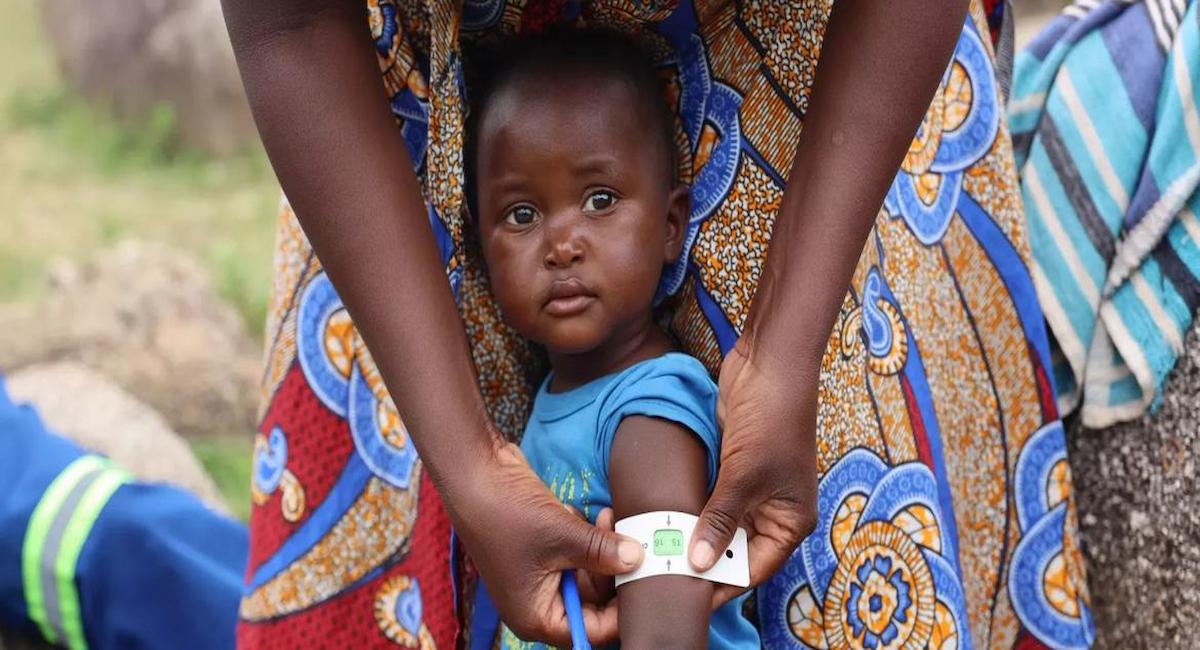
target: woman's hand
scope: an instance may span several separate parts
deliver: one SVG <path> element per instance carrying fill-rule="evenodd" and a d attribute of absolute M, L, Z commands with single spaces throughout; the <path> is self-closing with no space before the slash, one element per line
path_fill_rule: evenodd
<path fill-rule="evenodd" d="M 713 549 L 725 549 L 739 523 L 750 528 L 751 584 L 759 584 L 778 568 L 815 525 L 817 488 L 815 434 L 819 364 L 849 281 L 885 195 L 950 61 L 967 11 L 968 0 L 896 0 L 885 4 L 868 0 L 839 0 L 832 7 L 804 122 L 771 238 L 771 245 L 743 334 L 721 365 L 718 415 L 724 434 L 717 485 L 701 517 L 690 553 L 696 568 L 708 568 L 714 559 Z M 722 587 L 716 597 L 728 600 L 737 590 Z"/>
<path fill-rule="evenodd" d="M 718 420 L 723 430 L 720 467 L 715 489 L 703 511 L 692 540 L 690 559 L 696 570 L 706 570 L 716 561 L 716 554 L 728 546 L 738 525 L 748 529 L 751 585 L 757 585 L 774 573 L 815 526 L 817 486 L 815 452 L 816 376 L 809 381 L 786 376 L 767 359 L 756 359 L 751 350 L 751 337 L 743 335 L 726 356 L 719 373 Z M 722 604 L 744 590 L 722 585 L 714 593 L 714 606 Z"/>
<path fill-rule="evenodd" d="M 593 576 L 580 585 L 586 600 L 596 592 L 590 588 L 595 576 L 624 573 L 635 569 L 641 562 L 643 551 L 639 543 L 611 532 L 611 514 L 603 526 L 594 527 L 558 501 L 531 470 L 517 445 L 509 443 L 499 446 L 485 476 L 473 475 L 461 490 L 452 490 L 445 498 L 457 532 L 474 561 L 505 624 L 522 639 L 536 639 L 562 647 L 571 645 L 565 609 L 560 593 L 561 571 L 579 567 Z M 617 639 L 617 612 L 615 600 L 599 605 L 586 601 L 582 607 L 589 638 L 594 645 Z"/>

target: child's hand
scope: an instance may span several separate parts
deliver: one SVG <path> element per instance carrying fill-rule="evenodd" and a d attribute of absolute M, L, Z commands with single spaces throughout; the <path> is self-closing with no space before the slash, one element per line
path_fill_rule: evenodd
<path fill-rule="evenodd" d="M 739 525 L 748 529 L 749 541 L 750 582 L 753 587 L 774 573 L 815 526 L 817 485 L 815 455 L 816 390 L 814 377 L 809 380 L 788 376 L 785 369 L 773 366 L 768 359 L 760 363 L 751 356 L 749 337 L 741 337 L 722 363 L 719 378 L 718 419 L 723 431 L 720 465 L 716 485 L 696 527 L 688 557 L 697 570 L 706 570 L 716 561 L 715 549 L 726 549 Z M 743 590 L 722 584 L 714 593 L 714 606 L 725 603 Z"/>
<path fill-rule="evenodd" d="M 642 560 L 641 544 L 612 532 L 610 513 L 606 528 L 594 527 L 562 506 L 531 469 L 518 446 L 507 442 L 496 449 L 493 461 L 469 482 L 460 485 L 446 502 L 457 531 L 473 559 L 505 624 L 522 639 L 544 641 L 560 647 L 570 647 L 570 633 L 560 590 L 562 570 L 583 569 L 591 576 L 609 576 L 634 570 Z M 589 640 L 596 645 L 615 640 L 618 632 L 616 600 L 603 601 L 592 577 L 579 581 L 582 592 L 586 583 L 592 600 L 582 607 Z"/>

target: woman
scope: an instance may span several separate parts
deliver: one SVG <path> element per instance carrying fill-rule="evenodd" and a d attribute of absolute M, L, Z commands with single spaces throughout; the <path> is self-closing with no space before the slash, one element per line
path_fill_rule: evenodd
<path fill-rule="evenodd" d="M 1091 636 L 1063 439 L 1054 406 L 1042 319 L 1023 260 L 1028 257 L 982 7 L 974 4 L 964 26 L 965 1 L 875 3 L 678 1 L 368 2 L 369 37 L 359 7 L 330 0 L 225 0 L 227 20 L 259 128 L 291 206 L 283 210 L 255 479 L 254 537 L 239 639 L 247 647 L 292 647 L 318 638 L 336 646 L 385 644 L 490 647 L 497 612 L 475 606 L 479 571 L 506 623 L 522 636 L 563 643 L 567 629 L 556 594 L 559 571 L 570 566 L 616 574 L 639 562 L 639 550 L 566 514 L 504 439 L 520 430 L 537 373 L 532 355 L 499 321 L 477 264 L 463 246 L 461 42 L 574 18 L 641 31 L 661 53 L 663 79 L 680 119 L 681 176 L 693 185 L 689 253 L 662 291 L 674 296 L 673 332 L 719 377 L 725 442 L 720 475 L 689 556 L 702 568 L 741 521 L 752 527 L 751 561 L 763 637 L 769 646 L 856 647 L 1084 646 Z M 615 607 L 599 603 L 587 611 L 589 631 L 597 642 L 616 634 Z"/>

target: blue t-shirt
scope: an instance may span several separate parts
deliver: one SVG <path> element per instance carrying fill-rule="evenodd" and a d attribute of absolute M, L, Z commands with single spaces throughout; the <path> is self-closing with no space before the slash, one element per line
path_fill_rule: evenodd
<path fill-rule="evenodd" d="M 678 423 L 695 433 L 704 445 L 708 462 L 709 490 L 715 482 L 719 454 L 720 436 L 716 418 L 717 388 L 700 362 L 683 353 L 669 353 L 636 364 L 620 372 L 605 376 L 563 393 L 548 392 L 550 377 L 540 387 L 521 445 L 522 450 L 533 469 L 561 501 L 578 509 L 593 524 L 601 509 L 612 506 L 608 477 L 610 452 L 615 433 L 622 419 L 634 415 L 655 417 Z M 756 629 L 742 614 L 743 595 L 714 612 L 710 621 L 709 648 L 759 648 L 760 644 Z M 505 647 L 523 647 L 506 629 L 504 636 Z"/>

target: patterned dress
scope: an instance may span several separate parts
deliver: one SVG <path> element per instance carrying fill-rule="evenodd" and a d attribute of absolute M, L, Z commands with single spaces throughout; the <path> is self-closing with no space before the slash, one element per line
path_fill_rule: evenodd
<path fill-rule="evenodd" d="M 989 8 L 976 1 L 961 34 L 954 58 L 867 239 L 823 358 L 818 421 L 819 522 L 816 530 L 757 593 L 755 609 L 764 642 L 770 648 L 1087 648 L 1093 635 L 1063 432 L 1056 405 L 1045 325 L 1028 267 L 1030 255 L 989 34 Z M 538 379 L 532 353 L 501 322 L 478 263 L 463 248 L 462 133 L 464 102 L 459 47 L 463 41 L 573 20 L 636 30 L 652 42 L 676 120 L 681 176 L 693 189 L 686 255 L 662 280 L 675 308 L 671 327 L 687 349 L 714 373 L 745 322 L 806 110 L 830 0 L 593 0 L 367 0 L 385 94 L 420 178 L 447 275 L 466 325 L 482 393 L 498 426 L 512 437 L 521 432 Z M 343 647 L 490 647 L 494 639 L 472 637 L 476 575 L 452 535 L 447 516 L 367 351 L 285 202 L 281 211 L 253 488 L 252 544 L 238 638 L 246 648 Z"/>

